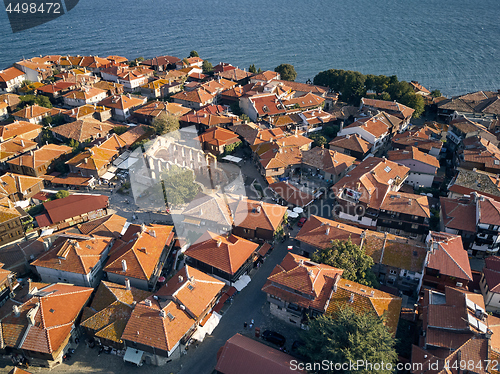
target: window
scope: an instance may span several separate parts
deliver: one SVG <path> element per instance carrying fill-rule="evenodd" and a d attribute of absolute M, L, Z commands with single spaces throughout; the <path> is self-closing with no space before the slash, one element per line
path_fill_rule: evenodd
<path fill-rule="evenodd" d="M 419 227 L 419 225 L 417 224 L 412 224 L 411 227 L 413 229 L 418 229 Z"/>

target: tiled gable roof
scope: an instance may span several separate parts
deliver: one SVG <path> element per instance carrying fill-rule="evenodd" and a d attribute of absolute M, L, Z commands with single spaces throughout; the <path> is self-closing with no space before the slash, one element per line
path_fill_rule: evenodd
<path fill-rule="evenodd" d="M 43 203 L 43 204 L 52 223 L 57 223 L 76 216 L 96 210 L 106 208 L 108 205 L 108 197 L 104 195 L 92 195 L 77 194 L 63 198 Z"/>
<path fill-rule="evenodd" d="M 0 82 L 8 82 L 20 76 L 24 75 L 24 72 L 14 67 L 11 67 L 0 71 Z"/>
<path fill-rule="evenodd" d="M 389 101 L 373 99 L 363 98 L 361 100 L 362 105 L 375 108 L 383 111 L 387 111 L 398 112 L 400 116 L 406 119 L 409 118 L 413 115 L 414 109 L 406 106 L 395 101 Z"/>
<path fill-rule="evenodd" d="M 214 127 L 210 128 L 197 138 L 202 142 L 205 142 L 211 145 L 219 146 L 224 145 L 228 145 L 239 141 L 238 135 L 231 131 L 220 127 Z"/>
<path fill-rule="evenodd" d="M 124 95 L 116 95 L 105 98 L 97 104 L 103 106 L 110 108 L 118 109 L 123 110 L 134 108 L 140 106 L 146 102 L 145 98 L 141 98 Z"/>
<path fill-rule="evenodd" d="M 368 152 L 371 148 L 371 144 L 367 141 L 362 138 L 357 134 L 350 134 L 352 135 L 338 136 L 329 143 L 330 147 L 337 147 L 353 151 L 362 153 L 363 154 Z"/>
<path fill-rule="evenodd" d="M 431 253 L 429 254 L 428 261 L 426 265 L 428 268 L 437 269 L 441 274 L 462 279 L 467 279 L 472 281 L 472 275 L 468 255 L 462 244 L 462 240 L 460 236 L 441 232 L 430 232 L 431 236 Z"/>
<path fill-rule="evenodd" d="M 0 139 L 6 140 L 10 138 L 15 137 L 25 138 L 25 134 L 35 131 L 40 132 L 42 128 L 42 125 L 33 124 L 29 122 L 23 121 L 14 121 L 14 122 L 6 125 L 0 126 Z M 16 113 L 25 112 L 21 111 L 15 113 L 12 115 L 17 115 Z M 49 109 L 45 110 L 49 112 Z M 32 139 L 35 137 L 31 137 Z"/>
<path fill-rule="evenodd" d="M 445 227 L 457 230 L 471 232 L 476 232 L 476 205 L 469 199 L 453 199 L 442 197 L 440 197 L 440 202 L 443 222 Z"/>
<path fill-rule="evenodd" d="M 82 234 L 87 235 L 95 235 L 109 237 L 119 238 L 122 232 L 127 221 L 127 219 L 116 214 L 112 214 L 98 219 L 86 222 L 77 226 Z"/>
<path fill-rule="evenodd" d="M 201 262 L 209 265 L 231 275 L 235 274 L 238 270 L 257 249 L 259 245 L 258 244 L 233 235 L 227 237 L 207 231 L 196 243 L 192 245 L 186 250 L 185 255 Z"/>
<path fill-rule="evenodd" d="M 398 192 L 391 192 L 393 191 L 387 193 L 379 208 L 391 212 L 395 212 L 427 218 L 430 218 L 430 213 L 428 197 L 427 196 Z"/>
<path fill-rule="evenodd" d="M 102 281 L 97 290 L 93 300 L 91 306 L 87 308 L 82 319 L 81 325 L 94 331 L 96 336 L 121 343 L 121 336 L 123 332 L 134 307 L 134 303 L 140 302 L 151 296 L 150 292 L 137 289 L 132 287 L 128 290 L 125 286 L 109 282 Z"/>
<path fill-rule="evenodd" d="M 164 286 L 160 288 L 156 294 L 160 299 L 172 297 L 179 305 L 184 305 L 187 310 L 196 319 L 200 318 L 210 304 L 225 287 L 225 283 L 214 278 L 192 267 L 186 265 L 176 273 Z"/>
<path fill-rule="evenodd" d="M 159 225 L 152 224 L 147 226 L 130 225 L 121 239 L 116 240 L 110 251 L 109 261 L 103 271 L 129 277 L 149 281 L 153 274 L 159 261 L 165 247 L 169 245 L 173 239 L 173 226 Z M 125 261 L 127 270 L 123 272 L 123 261 Z"/>
<path fill-rule="evenodd" d="M 286 212 L 287 208 L 276 204 L 272 204 L 248 199 L 237 199 L 232 210 L 234 215 L 234 225 L 238 227 L 248 228 L 253 230 L 259 228 L 269 230 L 273 232 L 278 228 L 281 223 Z"/>
<path fill-rule="evenodd" d="M 0 321 L 3 344 L 10 347 L 50 354 L 59 350 L 61 345 L 70 333 L 77 317 L 94 289 L 57 283 L 42 288 L 27 297 L 27 301 L 18 304 L 20 315 L 16 316 L 12 309 L 10 313 Z M 28 313 L 32 315 L 34 324 L 29 323 Z M 3 306 L 13 308 L 10 304 Z"/>
<path fill-rule="evenodd" d="M 190 112 L 192 110 L 181 105 L 176 103 L 171 103 L 160 101 L 153 101 L 141 107 L 134 110 L 134 114 L 135 113 L 146 116 L 156 117 L 162 113 L 171 114 L 180 117 Z"/>
<path fill-rule="evenodd" d="M 364 285 L 344 279 L 340 279 L 336 288 L 333 292 L 331 298 L 330 303 L 327 310 L 327 314 L 335 314 L 339 309 L 346 306 L 350 306 L 358 313 L 374 313 L 380 317 L 385 316 L 384 324 L 392 335 L 395 336 L 398 324 L 402 302 L 401 298 L 392 295 Z"/>
<path fill-rule="evenodd" d="M 215 96 L 206 91 L 204 88 L 199 88 L 192 91 L 183 91 L 176 94 L 171 97 L 174 99 L 202 104 L 202 105 L 209 102 L 213 100 Z"/>
<path fill-rule="evenodd" d="M 297 304 L 308 309 L 310 307 L 324 312 L 328 303 L 331 291 L 335 281 L 339 280 L 343 270 L 332 267 L 328 265 L 315 263 L 304 257 L 290 253 L 288 253 L 280 264 L 275 267 L 262 289 L 265 292 L 280 298 L 285 301 Z"/>
<path fill-rule="evenodd" d="M 107 134 L 113 129 L 112 125 L 95 120 L 91 119 L 85 119 L 83 120 L 78 120 L 52 128 L 51 131 L 64 137 L 68 139 L 73 139 L 79 142 L 86 142 L 92 138 L 96 138 L 103 137 Z"/>
<path fill-rule="evenodd" d="M 392 150 L 388 151 L 387 156 L 388 159 L 395 162 L 405 160 L 409 160 L 418 161 L 425 164 L 439 168 L 440 166 L 438 159 L 435 157 L 426 153 L 422 152 L 417 148 L 412 146 L 405 150 Z"/>
<path fill-rule="evenodd" d="M 106 91 L 98 88 L 92 87 L 86 87 L 72 91 L 62 96 L 65 98 L 79 100 L 87 100 L 99 95 L 100 95 L 106 92 Z"/>
<path fill-rule="evenodd" d="M 42 183 L 43 187 L 43 179 L 41 178 L 21 175 L 8 172 L 0 177 L 0 195 L 6 196 L 10 196 L 19 193 L 24 195 L 28 190 Z"/>
<path fill-rule="evenodd" d="M 286 106 L 293 106 L 298 105 L 300 109 L 304 109 L 321 106 L 324 103 L 325 99 L 310 92 L 302 96 L 298 97 L 296 97 L 282 102 Z"/>
<path fill-rule="evenodd" d="M 252 73 L 236 68 L 232 69 L 223 71 L 216 74 L 219 76 L 225 79 L 231 80 L 236 82 L 251 77 Z"/>
<path fill-rule="evenodd" d="M 74 239 L 61 237 L 57 239 L 49 250 L 32 263 L 33 266 L 81 274 L 89 274 L 93 269 L 103 258 L 103 253 L 109 246 L 112 240 L 111 238 L 95 236 L 87 239 Z"/>
<path fill-rule="evenodd" d="M 298 240 L 319 249 L 325 249 L 330 247 L 333 240 L 340 240 L 345 241 L 350 238 L 353 243 L 357 245 L 361 245 L 361 238 L 363 233 L 362 229 L 339 222 L 318 216 L 312 215 L 305 223 L 296 236 L 296 240 Z"/>
<path fill-rule="evenodd" d="M 335 151 L 329 150 L 320 147 L 316 147 L 310 150 L 302 152 L 302 163 L 312 167 L 334 175 L 338 175 L 353 165 L 355 158 Z"/>
<path fill-rule="evenodd" d="M 53 161 L 66 154 L 72 153 L 72 148 L 68 146 L 62 145 L 50 144 L 46 144 L 40 148 L 29 153 L 17 157 L 7 162 L 10 164 L 22 166 L 27 166 L 34 169 L 38 168 L 40 166 Z"/>
<path fill-rule="evenodd" d="M 410 169 L 407 167 L 388 160 L 375 157 L 371 157 L 364 160 L 332 187 L 336 191 L 340 194 L 347 188 L 360 192 L 360 201 L 375 209 L 379 209 L 386 195 L 390 188 L 390 184 L 402 183 Z"/>

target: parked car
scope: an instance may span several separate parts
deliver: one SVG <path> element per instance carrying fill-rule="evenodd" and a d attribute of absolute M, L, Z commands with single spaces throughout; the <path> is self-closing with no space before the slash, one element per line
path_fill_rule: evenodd
<path fill-rule="evenodd" d="M 305 217 L 303 217 L 298 221 L 297 226 L 299 227 L 303 227 L 303 226 L 307 220 L 307 218 Z"/>
<path fill-rule="evenodd" d="M 274 331 L 269 330 L 265 330 L 262 335 L 263 339 L 280 347 L 284 346 L 286 342 L 286 338 L 282 335 Z"/>

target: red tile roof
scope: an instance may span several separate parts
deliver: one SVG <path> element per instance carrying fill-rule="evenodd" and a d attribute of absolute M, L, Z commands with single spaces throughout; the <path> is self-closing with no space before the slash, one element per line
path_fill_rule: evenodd
<path fill-rule="evenodd" d="M 147 226 L 143 225 L 142 226 L 133 224 L 129 226 L 121 239 L 116 240 L 110 251 L 110 256 L 104 271 L 110 273 L 114 273 L 123 276 L 143 280 L 150 281 L 158 264 L 166 246 L 169 246 L 173 239 L 173 226 L 160 225 L 152 224 Z M 123 270 L 124 260 L 126 265 L 126 271 Z"/>
<path fill-rule="evenodd" d="M 20 315 L 18 316 L 12 311 L 5 317 L 1 321 L 2 342 L 3 346 L 50 354 L 59 350 L 62 344 L 69 335 L 80 312 L 94 289 L 58 283 L 42 287 L 38 290 L 32 290 L 27 299 L 18 306 Z M 30 325 L 28 315 L 32 315 L 34 323 Z M 10 304 L 4 307 L 11 307 Z"/>
<path fill-rule="evenodd" d="M 7 162 L 10 164 L 21 166 L 26 166 L 35 169 L 43 165 L 48 164 L 59 158 L 72 152 L 72 148 L 68 146 L 62 145 L 50 144 L 46 144 L 40 148 L 31 152 L 17 157 Z"/>
<path fill-rule="evenodd" d="M 146 97 L 142 98 L 129 96 L 125 95 L 116 95 L 105 98 L 96 105 L 106 106 L 105 107 L 123 110 L 135 108 L 141 105 L 146 103 Z"/>
<path fill-rule="evenodd" d="M 430 218 L 429 200 L 427 196 L 413 194 L 400 192 L 391 192 L 393 191 L 387 193 L 380 207 L 380 208 L 389 212 L 395 212 L 427 218 Z"/>
<path fill-rule="evenodd" d="M 388 151 L 387 156 L 388 159 L 396 162 L 404 160 L 409 160 L 418 161 L 425 164 L 439 168 L 440 166 L 438 159 L 435 157 L 426 153 L 422 152 L 417 148 L 412 146 L 404 150 L 392 150 Z"/>
<path fill-rule="evenodd" d="M 490 256 L 485 259 L 485 267 L 483 268 L 483 272 L 486 282 L 489 291 L 495 293 L 500 293 L 500 256 Z"/>
<path fill-rule="evenodd" d="M 340 240 L 345 241 L 350 238 L 353 243 L 357 245 L 361 245 L 361 238 L 363 233 L 362 229 L 339 222 L 318 216 L 312 215 L 305 223 L 296 236 L 296 239 L 319 249 L 326 249 L 330 247 L 332 240 Z"/>
<path fill-rule="evenodd" d="M 43 189 L 43 179 L 41 178 L 21 175 L 8 172 L 0 177 L 0 196 L 9 196 L 13 195 L 17 193 L 24 195 L 26 194 L 26 191 L 39 185 Z"/>
<path fill-rule="evenodd" d="M 274 94 L 260 94 L 249 97 L 249 99 L 252 104 L 257 112 L 258 116 L 270 116 L 282 114 L 286 114 L 286 110 L 278 97 Z"/>
<path fill-rule="evenodd" d="M 197 138 L 201 141 L 214 146 L 219 146 L 232 144 L 240 141 L 238 135 L 231 131 L 220 127 L 214 127 L 210 128 Z"/>
<path fill-rule="evenodd" d="M 440 197 L 440 202 L 443 222 L 445 227 L 448 228 L 457 230 L 466 231 L 473 233 L 476 231 L 476 205 L 469 199 L 453 199 L 442 197 Z"/>
<path fill-rule="evenodd" d="M 43 204 L 46 210 L 51 223 L 58 223 L 70 218 L 76 217 L 86 213 L 92 212 L 100 209 L 104 209 L 108 207 L 108 197 L 104 195 L 95 195 L 75 194 L 64 198 L 51 201 Z"/>
<path fill-rule="evenodd" d="M 303 151 L 302 156 L 302 162 L 304 164 L 331 174 L 337 176 L 352 166 L 356 159 L 353 157 L 331 150 L 325 149 L 321 147 L 316 147 L 307 151 Z"/>
<path fill-rule="evenodd" d="M 231 210 L 233 213 L 235 226 L 254 230 L 257 229 L 265 229 L 274 232 L 280 225 L 286 212 L 287 208 L 276 204 L 271 204 L 260 201 L 256 201 L 247 199 L 241 199 L 229 205 L 233 205 Z"/>
<path fill-rule="evenodd" d="M 78 120 L 52 128 L 51 131 L 68 139 L 73 139 L 79 142 L 85 142 L 93 138 L 100 138 L 105 136 L 115 127 L 110 124 L 91 119 L 85 119 L 83 120 Z"/>
<path fill-rule="evenodd" d="M 122 343 L 121 337 L 130 316 L 134 307 L 134 303 L 140 302 L 151 296 L 150 292 L 145 291 L 132 287 L 128 291 L 125 286 L 109 282 L 102 281 L 97 290 L 90 307 L 85 308 L 82 318 L 81 326 L 85 327 L 93 331 L 97 337 L 117 342 Z"/>
<path fill-rule="evenodd" d="M 362 138 L 357 134 L 353 134 L 349 135 L 343 136 L 338 136 L 329 143 L 330 147 L 336 147 L 353 151 L 362 153 L 363 154 L 367 153 L 371 148 L 371 144 Z"/>
<path fill-rule="evenodd" d="M 397 112 L 399 117 L 400 116 L 405 119 L 409 118 L 414 114 L 414 109 L 406 106 L 395 101 L 387 101 L 374 99 L 362 98 L 360 103 L 365 106 L 372 107 L 380 110 L 387 111 Z"/>
<path fill-rule="evenodd" d="M 32 132 L 36 132 L 36 135 L 28 137 L 32 140 L 41 132 L 43 126 L 24 121 L 14 121 L 14 122 L 6 125 L 0 126 L 0 137 L 3 141 L 16 136 L 24 139 L 28 138 L 24 135 Z M 46 110 L 49 111 L 49 109 Z"/>
<path fill-rule="evenodd" d="M 107 216 L 83 223 L 83 224 L 78 225 L 78 228 L 81 233 L 85 235 L 95 235 L 109 237 L 119 238 L 125 226 L 127 219 L 116 214 L 112 214 Z"/>
<path fill-rule="evenodd" d="M 158 291 L 155 295 L 164 299 L 173 298 L 178 305 L 183 305 L 191 316 L 198 320 L 203 315 L 207 308 L 220 293 L 225 286 L 225 283 L 214 278 L 192 267 L 186 265 L 181 269 L 162 287 Z"/>
<path fill-rule="evenodd" d="M 296 304 L 305 308 L 312 308 L 325 313 L 329 301 L 334 283 L 339 280 L 343 270 L 332 267 L 328 265 L 315 263 L 304 257 L 290 253 L 288 253 L 280 264 L 275 267 L 262 289 L 265 292 L 287 302 Z"/>
<path fill-rule="evenodd" d="M 53 244 L 50 250 L 31 263 L 33 266 L 52 269 L 56 271 L 62 271 L 88 275 L 93 269 L 103 258 L 103 253 L 109 246 L 112 240 L 111 238 L 95 236 L 88 239 L 75 239 L 63 237 L 58 238 Z"/>
<path fill-rule="evenodd" d="M 305 374 L 306 370 L 292 370 L 290 363 L 294 358 L 276 349 L 270 347 L 261 343 L 256 340 L 237 334 L 227 341 L 217 354 L 217 363 L 215 370 L 221 373 L 228 374 L 249 374 L 262 373 L 285 374 L 300 373 Z"/>
<path fill-rule="evenodd" d="M 461 237 L 457 235 L 449 234 L 442 232 L 439 233 L 430 231 L 432 243 L 430 243 L 432 250 L 429 255 L 426 267 L 433 269 L 439 270 L 440 274 L 446 275 L 462 279 L 466 279 L 472 281 L 472 275 L 468 255 L 463 246 Z"/>
<path fill-rule="evenodd" d="M 233 235 L 226 237 L 208 231 L 200 237 L 196 243 L 192 245 L 186 250 L 185 255 L 201 262 L 209 265 L 231 275 L 235 274 L 238 270 L 250 257 L 258 248 L 258 244 Z"/>
<path fill-rule="evenodd" d="M 398 164 L 388 160 L 375 157 L 370 157 L 363 161 L 332 187 L 339 197 L 346 188 L 359 192 L 360 196 L 359 201 L 366 203 L 368 207 L 379 209 L 387 192 L 393 184 L 401 184 L 406 178 L 409 168 Z"/>
<path fill-rule="evenodd" d="M 20 70 L 13 67 L 11 67 L 0 71 L 0 82 L 8 82 L 20 76 L 24 75 L 24 72 Z"/>

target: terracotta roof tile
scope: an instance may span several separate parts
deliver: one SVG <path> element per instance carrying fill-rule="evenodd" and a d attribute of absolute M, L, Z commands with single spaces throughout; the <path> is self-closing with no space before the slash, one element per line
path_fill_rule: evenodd
<path fill-rule="evenodd" d="M 136 97 L 124 95 L 116 95 L 105 98 L 96 105 L 106 106 L 105 107 L 123 110 L 136 108 L 146 103 L 146 97 Z"/>
<path fill-rule="evenodd" d="M 422 152 L 417 148 L 412 146 L 405 150 L 394 150 L 388 151 L 387 156 L 388 159 L 395 162 L 403 160 L 409 160 L 418 161 L 425 164 L 439 168 L 440 166 L 438 159 L 435 157 L 426 153 Z"/>
<path fill-rule="evenodd" d="M 406 119 L 411 118 L 415 110 L 406 106 L 395 101 L 387 101 L 374 99 L 362 98 L 361 101 L 362 105 L 375 108 L 381 110 L 386 111 L 390 111 L 395 112 L 402 117 Z"/>
<path fill-rule="evenodd" d="M 472 275 L 468 255 L 463 246 L 461 237 L 456 235 L 444 233 L 443 232 L 439 233 L 430 231 L 431 239 L 435 244 L 432 244 L 433 248 L 429 256 L 426 266 L 433 269 L 437 269 L 442 274 L 462 279 L 467 279 L 472 281 Z M 437 245 L 437 249 L 433 247 Z"/>
<path fill-rule="evenodd" d="M 470 200 L 460 199 L 461 200 L 440 197 L 440 201 L 443 223 L 446 228 L 470 232 L 476 232 L 476 206 Z"/>
<path fill-rule="evenodd" d="M 196 243 L 192 245 L 186 250 L 185 255 L 216 268 L 231 275 L 235 274 L 238 270 L 257 249 L 258 244 L 233 235 L 227 237 L 215 234 L 208 230 Z"/>
<path fill-rule="evenodd" d="M 202 142 L 204 142 L 208 144 L 216 146 L 227 145 L 235 143 L 240 141 L 237 134 L 229 130 L 219 127 L 210 128 L 197 138 Z"/>
<path fill-rule="evenodd" d="M 113 126 L 96 120 L 90 119 L 86 119 L 82 120 L 78 120 L 52 128 L 51 131 L 56 134 L 60 135 L 68 139 L 73 139 L 79 142 L 84 142 L 88 141 L 93 138 L 98 138 L 105 137 L 113 128 Z"/>
<path fill-rule="evenodd" d="M 325 149 L 320 147 L 316 147 L 308 151 L 304 151 L 302 154 L 302 163 L 336 176 L 352 166 L 356 159 L 353 157 L 334 151 Z"/>
<path fill-rule="evenodd" d="M 351 307 L 358 313 L 367 313 L 372 312 L 380 317 L 385 316 L 384 324 L 393 336 L 396 334 L 402 302 L 401 298 L 392 295 L 355 282 L 349 281 L 344 279 L 340 279 L 337 286 L 337 289 L 333 291 L 329 305 L 327 310 L 327 314 L 335 314 L 341 308 L 347 305 Z"/>
<path fill-rule="evenodd" d="M 11 67 L 0 71 L 0 82 L 8 82 L 20 76 L 24 75 L 24 72 L 20 70 L 13 67 Z"/>
<path fill-rule="evenodd" d="M 36 169 L 42 165 L 49 164 L 55 160 L 59 159 L 61 156 L 66 155 L 72 152 L 72 148 L 68 146 L 62 145 L 50 144 L 46 144 L 40 148 L 29 153 L 30 154 L 25 154 L 8 161 L 7 163 L 20 166 L 26 166 L 31 168 Z"/>
<path fill-rule="evenodd" d="M 87 235 L 93 235 L 109 237 L 119 238 L 124 227 L 127 221 L 126 218 L 120 216 L 116 214 L 112 214 L 98 219 L 86 222 L 77 226 L 82 234 Z"/>
<path fill-rule="evenodd" d="M 173 226 L 157 225 L 151 225 L 146 226 L 130 225 L 121 239 L 116 240 L 110 252 L 110 256 L 107 264 L 103 271 L 113 273 L 129 277 L 149 281 L 153 275 L 165 247 L 169 245 L 173 239 Z M 123 272 L 122 261 L 126 261 L 127 270 Z"/>
<path fill-rule="evenodd" d="M 263 202 L 246 199 L 241 199 L 236 202 L 232 210 L 234 217 L 234 226 L 252 229 L 257 229 L 257 228 L 269 230 L 273 232 L 278 228 L 281 223 L 286 212 L 287 208 L 276 204 L 271 204 Z"/>
<path fill-rule="evenodd" d="M 13 121 L 15 122 L 6 125 L 0 126 L 0 139 L 6 140 L 17 136 L 24 139 L 28 139 L 33 140 L 41 132 L 42 126 L 28 122 L 24 121 Z M 35 132 L 34 136 L 27 137 L 31 132 Z M 23 111 L 15 112 L 14 115 Z"/>
<path fill-rule="evenodd" d="M 428 197 L 427 196 L 398 192 L 391 192 L 393 191 L 387 193 L 380 207 L 380 209 L 390 212 L 395 212 L 427 218 L 430 218 L 430 213 Z"/>
<path fill-rule="evenodd" d="M 330 147 L 336 147 L 362 153 L 363 154 L 368 152 L 371 148 L 371 144 L 362 138 L 357 134 L 351 134 L 353 135 L 338 136 L 329 143 Z"/>
<path fill-rule="evenodd" d="M 304 207 L 310 204 L 314 200 L 314 196 L 311 195 L 299 189 L 292 184 L 286 182 L 279 182 L 270 184 L 269 187 L 273 190 L 282 198 L 287 202 L 293 205 L 300 207 Z"/>
<path fill-rule="evenodd" d="M 80 287 L 60 283 L 46 286 L 38 290 L 36 294 L 28 296 L 27 300 L 18 305 L 21 314 L 17 317 L 13 311 L 1 320 L 2 338 L 4 344 L 13 348 L 19 348 L 44 353 L 51 353 L 59 350 L 60 346 L 70 333 L 77 317 L 93 291 L 92 288 Z M 33 315 L 34 324 L 30 326 L 27 317 L 28 312 Z"/>

